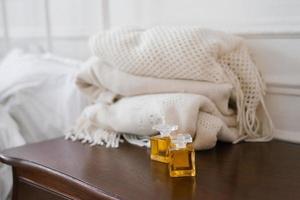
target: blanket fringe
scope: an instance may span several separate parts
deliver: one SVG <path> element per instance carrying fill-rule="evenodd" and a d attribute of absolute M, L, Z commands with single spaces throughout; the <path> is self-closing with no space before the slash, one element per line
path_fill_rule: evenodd
<path fill-rule="evenodd" d="M 149 136 L 138 136 L 130 134 L 120 133 L 110 130 L 106 130 L 100 127 L 96 124 L 92 120 L 95 113 L 92 109 L 88 109 L 87 111 L 82 113 L 80 117 L 77 121 L 74 127 L 69 130 L 65 132 L 65 139 L 75 141 L 81 141 L 81 143 L 87 143 L 91 145 L 91 146 L 98 145 L 115 148 L 119 147 L 119 143 L 125 141 L 120 137 L 122 136 L 128 143 L 143 147 L 150 147 Z"/>
<path fill-rule="evenodd" d="M 244 95 L 240 85 L 240 83 L 237 77 L 230 69 L 227 65 L 223 65 L 223 68 L 226 74 L 233 86 L 235 90 L 236 99 L 237 111 L 237 120 L 239 131 L 240 138 L 244 138 L 244 133 L 243 124 L 245 112 L 244 105 Z"/>
<path fill-rule="evenodd" d="M 134 145 L 142 147 L 148 147 L 149 149 L 150 145 L 150 141 L 149 136 L 140 136 L 129 134 L 122 134 L 122 135 L 127 142 Z"/>
<path fill-rule="evenodd" d="M 74 141 L 80 141 L 83 143 L 87 143 L 91 145 L 91 146 L 98 145 L 105 145 L 106 147 L 110 147 L 115 148 L 119 147 L 119 143 L 124 141 L 121 138 L 121 134 L 116 132 L 112 131 L 105 130 L 98 127 L 94 127 L 94 125 L 88 120 L 87 119 L 84 123 L 78 123 L 76 127 L 75 127 L 70 130 L 66 131 L 65 135 L 65 139 L 68 139 Z M 84 121 L 82 120 L 80 120 L 80 122 Z"/>
<path fill-rule="evenodd" d="M 266 87 L 258 71 L 255 69 L 259 84 L 260 95 L 259 93 L 260 102 L 262 106 L 265 121 L 261 129 L 261 123 L 258 118 L 257 114 L 256 109 L 249 109 L 246 105 L 244 101 L 244 95 L 239 81 L 237 77 L 231 70 L 228 66 L 224 65 L 223 64 L 223 68 L 229 80 L 233 85 L 235 89 L 237 109 L 237 121 L 239 129 L 239 134 L 240 136 L 238 140 L 233 143 L 237 143 L 243 140 L 249 142 L 261 142 L 270 141 L 273 137 L 273 125 L 272 121 L 265 104 L 263 96 L 265 95 L 265 91 Z"/>

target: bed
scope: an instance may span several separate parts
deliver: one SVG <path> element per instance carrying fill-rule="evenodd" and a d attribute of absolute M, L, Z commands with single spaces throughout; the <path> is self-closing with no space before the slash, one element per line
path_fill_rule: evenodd
<path fill-rule="evenodd" d="M 49 139 L 60 137 L 72 126 L 84 107 L 88 104 L 88 100 L 76 89 L 74 81 L 78 71 L 85 63 L 80 60 L 75 59 L 64 56 L 58 56 L 53 53 L 53 46 L 54 37 L 51 28 L 51 18 L 49 8 L 49 0 L 45 0 L 36 4 L 42 5 L 44 16 L 41 20 L 45 25 L 44 30 L 45 36 L 37 40 L 28 40 L 28 42 L 14 40 L 8 18 L 12 15 L 9 9 L 9 3 L 15 3 L 4 0 L 0 0 L 0 22 L 1 27 L 0 44 L 0 151 L 25 144 L 38 142 Z M 12 180 L 11 169 L 6 165 L 0 163 L 0 200 L 4 200 L 9 198 L 12 185 Z M 106 0 L 100 0 L 97 2 L 102 4 L 105 10 L 107 5 Z M 83 37 L 84 43 L 87 50 L 87 38 Z M 78 49 L 77 54 L 83 51 Z"/>
<path fill-rule="evenodd" d="M 80 68 L 81 62 L 60 57 L 47 53 L 26 53 L 19 49 L 11 51 L 2 61 L 0 67 L 0 81 L 1 79 L 0 89 L 0 150 L 17 146 L 29 143 L 37 142 L 62 136 L 64 132 L 73 124 L 83 108 L 87 103 L 87 99 L 80 94 L 75 87 L 74 80 L 76 73 Z M 0 163 L 0 199 L 6 199 L 11 187 L 12 180 L 9 167 Z"/>

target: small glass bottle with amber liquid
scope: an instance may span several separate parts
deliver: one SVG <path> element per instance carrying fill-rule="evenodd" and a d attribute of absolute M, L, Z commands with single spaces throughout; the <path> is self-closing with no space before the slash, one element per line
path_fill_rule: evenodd
<path fill-rule="evenodd" d="M 169 173 L 171 177 L 196 176 L 195 163 L 195 152 L 193 147 L 191 143 L 192 141 L 192 137 L 188 134 L 179 134 L 174 136 L 171 139 L 171 144 L 172 142 L 169 152 L 170 156 L 169 167 Z"/>
<path fill-rule="evenodd" d="M 156 130 L 161 134 L 150 138 L 151 150 L 151 159 L 157 161 L 165 163 L 169 163 L 169 148 L 171 143 L 170 134 L 174 131 L 178 129 L 178 126 L 176 125 L 159 124 L 152 127 Z"/>

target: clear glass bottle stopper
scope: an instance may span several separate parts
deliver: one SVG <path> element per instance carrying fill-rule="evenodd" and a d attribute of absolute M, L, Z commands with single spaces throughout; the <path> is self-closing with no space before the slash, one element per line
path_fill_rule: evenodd
<path fill-rule="evenodd" d="M 169 136 L 171 132 L 176 131 L 178 129 L 178 125 L 161 124 L 155 125 L 151 128 L 159 132 L 161 136 Z"/>
<path fill-rule="evenodd" d="M 192 138 L 190 134 L 178 134 L 176 135 L 171 137 L 171 141 L 175 146 L 177 148 L 185 148 L 187 143 L 191 143 L 192 142 Z"/>

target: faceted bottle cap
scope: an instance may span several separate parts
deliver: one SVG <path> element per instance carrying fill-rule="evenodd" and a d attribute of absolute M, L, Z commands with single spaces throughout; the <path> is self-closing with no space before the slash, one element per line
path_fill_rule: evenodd
<path fill-rule="evenodd" d="M 178 129 L 178 125 L 161 124 L 160 124 L 156 125 L 155 124 L 152 128 L 152 129 L 157 130 L 160 134 L 162 136 L 170 136 L 170 133 L 177 130 Z"/>
<path fill-rule="evenodd" d="M 177 148 L 185 148 L 187 143 L 191 143 L 192 142 L 192 138 L 190 134 L 179 134 L 175 135 L 171 137 L 171 141 L 175 146 Z"/>

